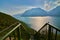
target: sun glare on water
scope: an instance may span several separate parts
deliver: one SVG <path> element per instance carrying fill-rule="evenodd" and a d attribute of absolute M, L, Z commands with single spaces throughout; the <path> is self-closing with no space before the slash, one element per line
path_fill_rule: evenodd
<path fill-rule="evenodd" d="M 29 17 L 31 18 L 30 23 L 31 25 L 32 23 L 31 27 L 36 30 L 38 31 L 45 23 L 52 21 L 51 20 L 51 17 Z M 49 21 L 49 20 L 50 20 L 50 21 Z"/>

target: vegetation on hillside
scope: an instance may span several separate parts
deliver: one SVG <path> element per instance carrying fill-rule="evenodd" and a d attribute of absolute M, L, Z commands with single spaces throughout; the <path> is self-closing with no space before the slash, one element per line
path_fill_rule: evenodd
<path fill-rule="evenodd" d="M 21 23 L 23 27 L 22 27 L 20 31 L 21 31 L 22 35 L 22 36 L 26 36 L 27 35 L 28 36 L 30 34 L 34 34 L 36 31 L 29 27 L 23 22 L 18 20 L 11 16 L 4 13 L 0 12 L 0 32 L 5 29 L 12 25 L 12 24 L 19 23 L 17 22 Z M 2 33 L 0 33 L 0 35 L 1 37 L 4 33 L 4 35 L 9 31 L 17 25 L 14 25 L 7 30 Z M 26 30 L 25 31 L 25 29 L 26 29 Z"/>

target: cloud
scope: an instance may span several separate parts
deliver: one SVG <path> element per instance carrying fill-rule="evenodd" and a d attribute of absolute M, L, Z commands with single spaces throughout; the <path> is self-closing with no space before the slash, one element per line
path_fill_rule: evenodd
<path fill-rule="evenodd" d="M 25 11 L 33 8 L 37 8 L 33 6 L 16 6 L 14 7 L 9 8 L 11 7 L 8 8 L 4 8 L 1 10 L 0 11 L 10 15 L 21 14 L 25 12 Z"/>
<path fill-rule="evenodd" d="M 10 15 L 20 14 L 25 12 L 25 11 L 30 9 L 33 8 L 39 7 L 47 11 L 54 9 L 56 6 L 60 5 L 60 1 L 58 0 L 54 1 L 50 0 L 51 1 L 45 0 L 32 0 L 34 1 L 30 0 L 25 0 L 27 1 L 23 0 L 25 1 L 21 0 L 12 0 L 14 1 L 11 0 L 9 1 L 5 1 L 2 3 L 0 3 L 1 4 L 0 7 L 0 11 L 6 13 Z M 2 6 L 2 4 L 3 4 L 3 5 Z"/>
<path fill-rule="evenodd" d="M 44 5 L 44 10 L 45 10 L 49 11 L 52 7 L 51 3 L 53 2 L 49 2 L 45 1 L 43 7 Z"/>
<path fill-rule="evenodd" d="M 12 15 L 17 14 L 21 14 L 25 12 L 25 11 L 33 8 L 37 8 L 33 6 L 18 6 L 20 7 L 16 7 L 15 11 L 13 11 L 14 14 Z M 17 9 L 17 10 L 16 11 L 16 9 Z"/>
<path fill-rule="evenodd" d="M 56 0 L 52 1 L 53 0 L 49 1 L 45 0 L 44 3 L 44 8 L 43 9 L 47 11 L 48 11 L 52 10 L 58 6 L 60 6 L 60 0 Z"/>
<path fill-rule="evenodd" d="M 60 6 L 60 0 L 58 0 L 53 3 L 56 4 L 58 6 Z"/>

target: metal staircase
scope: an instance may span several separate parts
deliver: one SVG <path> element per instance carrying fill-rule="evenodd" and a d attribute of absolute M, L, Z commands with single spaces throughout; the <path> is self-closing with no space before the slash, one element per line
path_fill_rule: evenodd
<path fill-rule="evenodd" d="M 34 36 L 34 40 L 60 40 L 60 29 L 53 26 L 48 23 L 46 23 Z"/>
<path fill-rule="evenodd" d="M 0 31 L 1 36 L 0 34 L 0 40 L 60 40 L 60 29 L 53 26 L 48 23 L 47 23 L 41 28 L 39 29 L 41 30 L 37 30 L 39 31 L 32 35 L 31 35 L 21 23 L 16 23 L 12 25 L 7 28 L 3 29 L 5 30 Z"/>
<path fill-rule="evenodd" d="M 29 33 L 21 23 L 16 23 L 12 25 L 7 28 L 3 29 L 5 30 L 0 31 L 1 36 L 0 34 L 0 40 L 22 40 L 21 37 L 22 37 L 21 34 L 22 30 L 27 32 L 27 35 L 25 35 L 25 38 L 28 34 L 29 37 L 30 34 Z M 25 40 L 29 40 L 27 39 L 29 38 L 25 39 Z M 23 40 L 24 40 L 24 39 L 23 38 Z"/>
<path fill-rule="evenodd" d="M 14 25 L 10 26 L 9 27 L 4 29 L 5 30 L 0 31 L 1 36 L 0 34 L 0 40 L 4 40 L 8 37 L 9 37 L 10 34 L 18 28 L 20 28 L 18 27 L 22 24 L 20 23 L 15 23 Z M 15 26 L 17 27 L 14 27 Z"/>

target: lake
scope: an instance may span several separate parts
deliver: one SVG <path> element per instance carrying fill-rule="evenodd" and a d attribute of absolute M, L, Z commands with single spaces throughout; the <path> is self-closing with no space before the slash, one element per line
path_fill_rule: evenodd
<path fill-rule="evenodd" d="M 20 20 L 24 22 L 30 27 L 36 30 L 37 32 L 45 23 L 50 22 L 48 23 L 56 27 L 60 28 L 60 17 L 52 17 L 48 16 L 44 16 L 42 17 L 23 17 L 17 18 Z"/>

